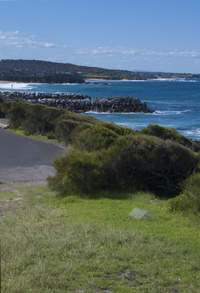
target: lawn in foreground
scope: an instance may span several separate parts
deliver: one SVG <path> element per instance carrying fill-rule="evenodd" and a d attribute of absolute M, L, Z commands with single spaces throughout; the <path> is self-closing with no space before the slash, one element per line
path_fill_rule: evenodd
<path fill-rule="evenodd" d="M 151 194 L 140 193 L 127 195 L 125 200 L 118 199 L 84 199 L 74 196 L 62 199 L 58 198 L 46 187 L 39 188 L 21 188 L 20 193 L 25 195 L 24 207 L 21 211 L 6 214 L 1 220 L 2 268 L 2 292 L 120 292 L 200 292 L 200 236 L 199 219 L 195 217 L 187 217 L 178 213 L 169 213 L 167 201 L 157 199 Z M 136 206 L 150 211 L 157 221 L 147 218 L 138 221 L 127 215 Z"/>

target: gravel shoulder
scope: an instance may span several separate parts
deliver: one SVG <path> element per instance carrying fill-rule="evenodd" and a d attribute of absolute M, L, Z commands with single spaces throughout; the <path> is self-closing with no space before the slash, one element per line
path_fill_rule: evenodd
<path fill-rule="evenodd" d="M 37 140 L 22 136 L 5 129 L 0 126 L 0 183 L 3 182 L 0 186 L 0 217 L 5 217 L 6 213 L 15 212 L 28 207 L 29 201 L 26 195 L 26 191 L 21 192 L 20 188 L 24 187 L 28 189 L 32 187 L 39 187 L 46 186 L 47 182 L 46 180 L 47 176 L 56 174 L 53 165 L 54 158 L 62 155 L 67 152 L 68 148 L 60 144 L 53 142 Z M 4 124 L 8 122 L 0 118 L 0 123 Z"/>

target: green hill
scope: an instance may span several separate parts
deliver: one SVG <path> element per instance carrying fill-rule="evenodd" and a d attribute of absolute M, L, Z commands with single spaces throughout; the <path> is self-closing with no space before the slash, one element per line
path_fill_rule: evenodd
<path fill-rule="evenodd" d="M 13 73 L 17 73 L 26 74 L 31 71 L 38 75 L 42 74 L 42 75 L 46 74 L 49 75 L 61 73 L 71 73 L 75 74 L 79 73 L 84 79 L 93 78 L 98 78 L 112 80 L 120 80 L 124 79 L 131 80 L 143 80 L 153 78 L 200 78 L 200 75 L 187 74 L 173 73 L 146 72 L 134 72 L 126 70 L 117 70 L 107 69 L 96 67 L 80 66 L 68 63 L 59 63 L 46 61 L 34 60 L 26 60 L 18 59 L 20 60 L 6 59 L 8 60 L 2 59 L 0 62 L 0 74 L 4 70 L 11 71 Z"/>

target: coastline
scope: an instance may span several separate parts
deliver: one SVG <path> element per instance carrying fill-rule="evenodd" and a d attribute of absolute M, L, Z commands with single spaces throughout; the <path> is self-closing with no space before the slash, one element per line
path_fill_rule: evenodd
<path fill-rule="evenodd" d="M 121 114 L 121 115 L 101 113 L 97 112 L 85 114 L 88 115 L 93 116 L 104 121 L 113 121 L 114 123 L 122 125 L 126 127 L 133 127 L 138 130 L 139 130 L 151 123 L 156 124 L 162 124 L 162 126 L 174 128 L 185 136 L 195 140 L 200 140 L 200 130 L 199 125 L 200 118 L 198 110 L 199 108 L 199 101 L 194 97 L 199 97 L 200 80 L 185 80 L 167 80 L 162 81 L 158 80 L 154 81 L 139 82 L 133 81 L 124 81 L 116 82 L 109 81 L 109 85 L 97 85 L 89 84 L 82 85 L 70 84 L 63 85 L 41 84 L 3 83 L 5 81 L 1 81 L 0 86 L 0 92 L 29 92 L 31 96 L 34 92 L 38 93 L 42 92 L 55 94 L 59 92 L 62 93 L 82 93 L 87 94 L 94 99 L 101 96 L 106 99 L 108 97 L 122 96 L 125 97 L 132 94 L 133 97 L 137 96 L 151 108 L 157 111 L 153 114 Z M 173 89 L 178 90 L 178 97 L 176 97 L 176 93 Z M 108 81 L 102 81 L 102 84 L 108 83 Z M 9 82 L 9 78 L 7 78 L 5 82 Z M 168 93 L 166 96 L 165 92 L 166 88 Z M 13 88 L 10 87 L 13 84 Z"/>
<path fill-rule="evenodd" d="M 182 79 L 183 80 L 188 79 L 190 78 L 164 78 L 150 79 L 152 78 L 144 79 L 121 79 L 117 80 L 105 79 L 94 78 L 90 78 L 88 79 L 84 79 L 86 80 L 82 83 L 79 84 L 95 83 L 101 83 L 118 82 L 134 82 L 151 81 L 166 81 Z M 27 84 L 66 84 L 65 82 L 63 83 L 50 83 L 32 82 L 18 81 L 0 80 L 0 84 L 24 84 L 22 83 Z M 80 83 L 76 83 L 78 84 Z"/>
<path fill-rule="evenodd" d="M 4 80 L 0 80 L 0 83 L 20 83 L 18 82 L 14 82 L 5 80 L 4 82 Z"/>

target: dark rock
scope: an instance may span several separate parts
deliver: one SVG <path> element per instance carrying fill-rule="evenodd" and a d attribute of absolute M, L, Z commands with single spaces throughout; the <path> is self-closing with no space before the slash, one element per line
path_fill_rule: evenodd
<path fill-rule="evenodd" d="M 93 99 L 87 95 L 68 93 L 52 93 L 18 92 L 9 92 L 0 92 L 0 99 L 3 101 L 9 101 L 15 98 L 21 98 L 26 101 L 33 104 L 41 104 L 62 109 L 66 109 L 72 112 L 81 113 L 91 111 L 117 113 L 128 113 L 135 112 L 152 113 L 155 111 L 148 108 L 146 104 L 141 102 L 138 98 L 133 98 L 132 96 L 128 96 L 125 98 L 121 97 L 108 97 L 106 100 L 101 97 Z"/>

